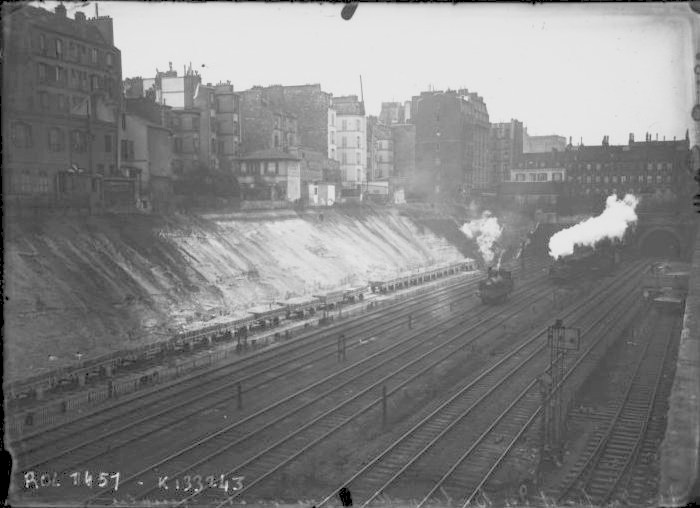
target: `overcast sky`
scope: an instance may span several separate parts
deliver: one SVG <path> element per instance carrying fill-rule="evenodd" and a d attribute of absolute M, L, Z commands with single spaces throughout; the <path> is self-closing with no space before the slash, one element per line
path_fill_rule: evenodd
<path fill-rule="evenodd" d="M 687 4 L 557 4 L 553 5 L 509 4 L 360 4 L 350 22 L 340 18 L 342 4 L 188 3 L 98 2 L 99 14 L 114 17 L 115 45 L 121 50 L 123 77 L 153 77 L 157 68 L 166 71 L 169 61 L 180 74 L 188 63 L 199 70 L 204 82 L 231 81 L 237 91 L 256 85 L 321 83 L 323 89 L 335 95 L 359 94 L 361 74 L 368 114 L 379 114 L 381 101 L 405 101 L 427 89 L 468 88 L 484 97 L 492 123 L 516 118 L 524 122 L 530 134 L 556 134 L 573 137 L 575 144 L 582 136 L 586 145 L 599 144 L 606 133 L 614 144 L 626 143 L 629 131 L 642 141 L 646 131 L 668 138 L 683 137 L 691 122 L 689 114 L 695 99 L 693 68 L 695 51 L 690 24 L 699 22 Z M 70 18 L 79 9 L 91 17 L 95 15 L 95 1 L 86 5 L 66 3 Z M 53 9 L 55 2 L 45 2 L 43 7 Z"/>

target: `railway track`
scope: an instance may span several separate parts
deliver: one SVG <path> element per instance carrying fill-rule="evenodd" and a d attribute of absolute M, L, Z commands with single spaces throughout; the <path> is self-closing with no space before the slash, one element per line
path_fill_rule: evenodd
<path fill-rule="evenodd" d="M 381 402 L 381 397 L 376 397 L 376 389 L 397 373 L 406 372 L 408 368 L 425 359 L 424 355 L 384 377 L 344 402 L 329 409 L 315 418 L 305 417 L 299 420 L 307 423 L 275 442 L 274 437 L 266 438 L 254 433 L 241 437 L 232 444 L 230 439 L 225 439 L 231 446 L 196 460 L 192 458 L 192 449 L 182 451 L 191 455 L 184 457 L 181 452 L 170 458 L 179 459 L 181 469 L 167 468 L 172 477 L 180 476 L 206 464 L 210 464 L 215 471 L 222 471 L 216 467 L 216 458 L 220 458 L 220 463 L 229 464 L 233 460 L 241 461 L 235 468 L 227 471 L 227 476 L 241 470 L 246 472 L 246 490 L 261 482 L 321 441 L 333 434 Z M 202 490 L 186 498 L 185 503 L 195 502 L 209 505 L 221 498 L 221 493 L 205 486 Z M 250 454 L 246 457 L 242 452 L 234 454 L 227 451 L 233 446 L 250 445 L 252 438 L 259 442 L 274 442 L 262 451 L 248 448 Z M 413 379 L 454 355 L 454 351 L 450 350 L 417 372 Z M 390 395 L 406 385 L 413 378 L 408 378 L 389 391 Z M 139 499 L 148 492 L 135 493 L 130 494 Z M 156 465 L 161 470 L 166 470 L 164 462 Z M 280 431 L 288 430 L 291 424 L 287 423 Z M 366 402 L 369 393 L 369 403 L 361 404 L 363 396 Z M 354 412 L 349 411 L 349 403 L 353 403 Z M 456 339 L 465 334 L 464 331 L 451 339 Z M 437 351 L 442 346 L 436 346 L 430 353 Z M 222 452 L 227 452 L 226 456 L 221 459 Z M 525 304 L 524 308 L 531 304 L 531 300 Z M 134 481 L 141 476 L 133 475 Z M 103 495 L 104 501 L 109 500 Z M 330 417 L 335 416 L 335 421 Z"/>
<path fill-rule="evenodd" d="M 131 474 L 122 480 L 119 491 L 138 499 L 145 499 L 154 493 L 156 481 L 145 481 L 150 487 L 138 485 L 156 469 L 169 472 L 170 477 L 181 477 L 219 459 L 230 467 L 231 461 L 239 462 L 237 469 L 245 468 L 248 478 L 254 478 L 253 470 L 259 471 L 261 480 L 280 467 L 277 463 L 290 460 L 294 454 L 317 441 L 320 434 L 330 435 L 355 417 L 366 412 L 377 405 L 377 389 L 391 381 L 390 395 L 398 390 L 492 330 L 500 328 L 504 315 L 500 308 L 484 308 L 483 314 L 490 314 L 485 318 L 471 318 L 473 324 L 465 330 L 458 319 L 452 324 L 461 330 L 439 340 L 439 334 L 446 335 L 451 331 L 449 325 L 442 325 L 433 331 L 434 337 L 426 337 L 425 331 L 412 338 L 412 344 L 405 340 L 406 348 L 359 371 L 356 365 L 344 370 L 337 381 L 322 380 L 288 398 L 296 407 L 282 406 L 277 403 L 217 432 Z M 533 291 L 522 293 L 523 301 L 514 309 L 509 309 L 509 314 L 515 314 L 529 308 L 532 303 Z M 465 340 L 468 333 L 496 319 L 497 323 L 491 325 L 470 340 Z M 113 493 L 107 492 L 90 499 L 90 502 L 109 502 Z M 200 491 L 203 502 L 208 503 L 213 500 L 203 497 L 213 493 L 214 489 Z M 346 399 L 339 403 L 332 394 L 340 394 Z M 212 465 L 212 470 L 223 470 Z"/>
<path fill-rule="evenodd" d="M 488 472 L 499 459 L 505 442 L 517 440 L 524 428 L 531 424 L 539 410 L 541 400 L 539 392 L 535 390 L 536 376 L 543 370 L 542 351 L 546 346 L 542 339 L 545 329 L 529 337 L 514 350 L 470 382 L 375 457 L 364 467 L 343 483 L 364 506 L 398 491 L 402 494 L 401 499 L 412 498 L 421 488 L 419 483 L 434 482 L 434 486 L 419 504 L 424 505 L 437 493 L 443 503 L 461 503 L 472 488 L 476 489 L 483 474 Z M 601 327 L 604 323 L 620 317 L 630 305 L 624 304 L 622 309 L 611 304 L 627 291 L 628 285 L 609 292 L 604 301 L 608 306 L 603 316 L 586 325 L 586 334 Z M 582 309 L 565 313 L 567 320 L 585 318 L 590 311 L 590 305 Z M 460 457 L 454 458 L 461 448 L 454 443 L 473 443 Z M 335 495 L 331 493 L 316 506 L 322 506 L 331 502 Z M 523 379 L 533 379 L 521 390 Z M 507 394 L 519 391 L 514 400 Z"/>
<path fill-rule="evenodd" d="M 662 313 L 651 318 L 652 326 L 643 350 L 635 360 L 636 366 L 632 377 L 610 412 L 610 421 L 606 428 L 590 440 L 580 459 L 565 479 L 558 493 L 558 500 L 580 500 L 597 505 L 606 505 L 618 497 L 621 502 L 629 502 L 626 493 L 633 477 L 629 473 L 637 459 L 649 426 L 666 362 L 674 338 L 678 333 L 678 317 Z"/>
<path fill-rule="evenodd" d="M 422 319 L 440 311 L 453 299 L 469 297 L 477 285 L 475 279 L 441 288 L 432 294 L 419 296 L 385 308 L 376 315 L 380 320 L 354 326 L 350 334 L 351 322 L 336 330 L 322 330 L 312 335 L 309 340 L 302 340 L 289 347 L 281 347 L 263 351 L 247 362 L 237 362 L 193 375 L 179 382 L 139 394 L 67 423 L 26 436 L 10 445 L 20 456 L 20 463 L 23 469 L 38 469 L 49 462 L 99 443 L 104 447 L 106 439 L 144 423 L 151 429 L 158 429 L 156 418 L 171 417 L 176 410 L 184 410 L 190 414 L 221 404 L 237 396 L 237 387 L 240 383 L 242 395 L 336 354 L 336 342 L 327 338 L 347 330 L 347 350 L 359 347 L 367 334 L 381 334 L 407 324 L 405 312 L 414 312 L 414 322 L 418 325 Z M 201 396 L 207 394 L 206 400 Z"/>

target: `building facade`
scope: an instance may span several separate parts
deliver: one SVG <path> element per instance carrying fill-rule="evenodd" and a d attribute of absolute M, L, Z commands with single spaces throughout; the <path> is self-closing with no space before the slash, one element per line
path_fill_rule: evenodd
<path fill-rule="evenodd" d="M 514 119 L 509 122 L 491 124 L 489 141 L 490 145 L 490 160 L 492 181 L 492 185 L 497 185 L 504 181 L 509 181 L 511 177 L 511 171 L 523 153 L 523 145 L 524 131 L 522 122 Z"/>
<path fill-rule="evenodd" d="M 133 173 L 137 179 L 137 201 L 139 208 L 150 211 L 166 211 L 172 208 L 173 202 L 172 147 L 172 131 L 163 125 L 167 108 L 163 108 L 146 98 L 125 99 L 125 107 L 120 126 L 120 167 L 123 173 Z"/>
<path fill-rule="evenodd" d="M 288 152 L 298 147 L 297 120 L 296 116 L 282 109 L 269 99 L 265 89 L 258 87 L 240 93 L 241 103 L 241 116 L 243 125 L 241 150 L 245 154 L 263 150 L 277 150 L 283 152 Z"/>
<path fill-rule="evenodd" d="M 124 81 L 124 93 L 127 98 L 147 98 L 162 106 L 167 106 L 168 118 L 165 124 L 173 133 L 172 143 L 173 147 L 172 171 L 174 179 L 179 180 L 201 171 L 215 171 L 232 172 L 241 153 L 241 137 L 240 99 L 230 82 L 204 85 L 198 72 L 186 67 L 182 76 L 178 75 L 171 63 L 168 71 L 157 71 L 154 78 L 129 78 Z"/>
<path fill-rule="evenodd" d="M 294 154 L 281 152 L 277 150 L 261 150 L 239 157 L 239 168 L 237 177 L 242 199 L 246 201 L 297 201 L 301 199 L 302 192 L 300 158 Z"/>
<path fill-rule="evenodd" d="M 557 135 L 531 136 L 527 133 L 526 127 L 523 132 L 523 153 L 547 153 L 554 150 L 559 151 L 565 150 L 567 144 L 565 137 Z"/>
<path fill-rule="evenodd" d="M 367 117 L 367 170 L 371 181 L 388 181 L 394 174 L 394 145 L 391 127 L 380 122 L 377 117 Z"/>
<path fill-rule="evenodd" d="M 690 202 L 689 189 L 693 179 L 689 169 L 689 140 L 652 140 L 649 134 L 643 142 L 636 142 L 632 133 L 627 145 L 610 145 L 605 136 L 603 144 L 596 146 L 569 146 L 563 151 L 552 151 L 548 153 L 524 153 L 511 173 L 512 184 L 554 183 L 561 192 L 559 211 L 564 214 L 587 213 L 599 213 L 603 208 L 607 197 L 613 194 L 620 196 L 630 193 L 642 199 L 637 210 L 676 210 Z"/>
<path fill-rule="evenodd" d="M 462 199 L 466 196 L 487 189 L 492 179 L 490 173 L 492 168 L 488 161 L 488 143 L 490 126 L 486 105 L 480 96 L 465 89 L 455 91 L 436 91 L 422 92 L 420 96 L 413 97 L 411 108 L 412 122 L 416 127 L 416 172 L 413 184 L 413 193 L 435 196 L 439 195 Z"/>
<path fill-rule="evenodd" d="M 106 178 L 117 177 L 119 164 L 118 155 L 118 118 L 121 107 L 121 53 L 114 45 L 112 19 L 104 16 L 88 19 L 83 12 L 76 12 L 74 19 L 68 19 L 65 6 L 59 5 L 53 12 L 27 5 L 11 6 L 7 3 L 3 8 L 4 24 L 4 66 L 13 71 L 3 73 L 3 106 L 2 135 L 5 142 L 3 153 L 3 185 L 8 206 L 65 206 L 92 209 L 104 205 L 104 183 Z"/>
<path fill-rule="evenodd" d="M 381 106 L 381 110 L 378 121 L 385 125 L 400 124 L 404 124 L 409 122 L 411 117 L 410 113 L 411 111 L 411 101 L 402 102 L 383 102 Z"/>
<path fill-rule="evenodd" d="M 367 182 L 367 121 L 365 115 L 364 103 L 359 100 L 356 95 L 341 97 L 334 97 L 332 101 L 332 108 L 335 112 L 336 152 L 336 159 L 339 163 L 342 177 L 343 196 L 361 197 L 362 193 L 362 186 Z"/>

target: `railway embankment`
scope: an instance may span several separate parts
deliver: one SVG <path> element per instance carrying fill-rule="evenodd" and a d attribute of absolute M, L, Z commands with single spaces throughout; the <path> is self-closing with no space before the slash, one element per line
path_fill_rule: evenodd
<path fill-rule="evenodd" d="M 5 382 L 69 367 L 95 357 L 165 339 L 182 329 L 205 324 L 215 317 L 244 313 L 248 308 L 261 303 L 314 294 L 367 281 L 392 277 L 403 271 L 463 259 L 464 254 L 449 241 L 396 210 L 329 210 L 301 212 L 285 211 L 175 215 L 169 217 L 126 215 L 12 220 L 5 225 L 4 303 L 5 335 Z"/>
<path fill-rule="evenodd" d="M 660 450 L 660 465 L 659 506 L 691 506 L 693 498 L 700 496 L 699 488 L 700 426 L 700 234 L 696 234 L 691 266 L 689 289 L 685 307 L 675 377 L 669 401 L 666 432 Z"/>

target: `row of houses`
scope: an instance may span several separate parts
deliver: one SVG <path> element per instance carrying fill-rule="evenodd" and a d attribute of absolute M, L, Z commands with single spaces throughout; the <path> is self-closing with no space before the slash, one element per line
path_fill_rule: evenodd
<path fill-rule="evenodd" d="M 631 189 L 636 192 L 678 196 L 686 181 L 688 141 L 647 140 L 613 148 L 606 139 L 597 147 L 572 146 L 563 136 L 530 136 L 521 120 L 491 124 L 485 99 L 467 89 L 423 92 L 407 101 L 383 103 L 379 116 L 367 116 L 362 96 L 335 97 L 318 84 L 257 86 L 237 92 L 231 82 L 207 83 L 191 64 L 178 72 L 171 63 L 153 76 L 122 79 L 120 50 L 114 46 L 112 19 L 106 16 L 89 18 L 79 11 L 70 19 L 63 4 L 50 11 L 24 4 L 4 5 L 6 65 L 14 71 L 3 75 L 3 138 L 11 140 L 3 154 L 3 181 L 7 206 L 64 207 L 86 209 L 167 210 L 183 195 L 208 194 L 260 203 L 302 203 L 324 207 L 340 201 L 430 199 L 463 202 L 482 196 L 500 195 L 526 206 L 564 200 L 595 206 L 606 193 Z"/>

